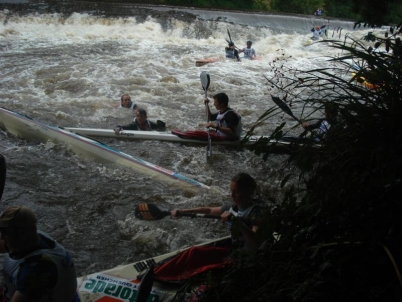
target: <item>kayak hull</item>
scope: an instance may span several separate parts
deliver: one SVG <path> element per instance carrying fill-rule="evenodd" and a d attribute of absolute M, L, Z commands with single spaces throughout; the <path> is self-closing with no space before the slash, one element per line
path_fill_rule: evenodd
<path fill-rule="evenodd" d="M 147 131 L 134 131 L 124 130 L 117 134 L 112 130 L 108 129 L 82 128 L 67 127 L 63 129 L 82 135 L 93 137 L 103 137 L 133 140 L 155 140 L 174 143 L 183 143 L 200 144 L 204 145 L 208 144 L 208 132 L 200 130 L 190 131 L 172 130 L 171 133 L 167 132 Z M 214 131 L 210 131 L 210 136 L 213 144 L 232 146 L 240 146 L 241 142 L 240 140 L 226 139 L 220 136 L 217 136 Z M 247 142 L 244 143 L 245 146 L 250 146 L 260 139 L 268 139 L 268 136 L 250 136 Z M 291 141 L 285 140 L 278 141 L 274 140 L 270 140 L 270 142 L 282 145 L 289 145 Z"/>
<path fill-rule="evenodd" d="M 218 62 L 221 60 L 218 58 L 207 58 L 209 59 L 205 59 L 197 60 L 195 63 L 196 67 L 204 66 L 205 65 L 211 63 Z"/>
<path fill-rule="evenodd" d="M 150 266 L 160 262 L 183 252 L 189 248 L 185 248 L 173 252 L 147 259 L 126 265 L 120 266 L 104 271 L 83 276 L 78 278 L 78 292 L 81 302 L 91 302 L 100 301 L 105 302 L 128 301 L 135 301 L 138 291 L 141 282 L 139 278 Z M 154 282 L 148 301 L 169 301 L 176 293 L 181 286 L 165 285 L 158 282 Z M 209 241 L 197 246 L 206 246 L 221 241 L 227 240 L 231 237 L 229 236 Z"/>
<path fill-rule="evenodd" d="M 4 129 L 15 136 L 44 143 L 50 142 L 60 144 L 67 144 L 70 149 L 75 153 L 84 156 L 92 158 L 101 162 L 113 163 L 131 168 L 144 175 L 150 177 L 154 177 L 160 180 L 169 182 L 182 187 L 194 188 L 195 187 L 207 189 L 210 187 L 187 177 L 181 174 L 150 163 L 141 159 L 119 151 L 102 143 L 64 129 L 44 124 L 19 113 L 0 107 L 0 128 Z"/>

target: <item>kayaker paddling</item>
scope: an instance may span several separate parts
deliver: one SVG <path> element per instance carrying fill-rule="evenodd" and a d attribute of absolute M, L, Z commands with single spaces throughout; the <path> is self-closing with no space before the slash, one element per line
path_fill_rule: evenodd
<path fill-rule="evenodd" d="M 219 93 L 213 96 L 214 105 L 218 112 L 212 114 L 208 105 L 210 101 L 208 98 L 204 98 L 204 102 L 207 106 L 209 121 L 206 125 L 207 128 L 214 128 L 218 136 L 229 137 L 233 138 L 240 139 L 242 133 L 242 129 L 241 116 L 235 111 L 229 107 L 229 97 L 224 93 Z"/>
<path fill-rule="evenodd" d="M 243 58 L 252 60 L 257 59 L 256 53 L 254 49 L 254 48 L 251 47 L 252 43 L 252 41 L 247 41 L 247 46 L 242 49 L 239 50 L 239 53 L 244 53 L 244 57 Z"/>
<path fill-rule="evenodd" d="M 154 280 L 169 282 L 173 282 L 182 281 L 201 273 L 208 271 L 212 269 L 225 267 L 233 261 L 229 256 L 233 249 L 245 249 L 251 251 L 255 251 L 260 245 L 259 239 L 257 235 L 258 227 L 262 222 L 263 208 L 260 202 L 253 198 L 257 185 L 254 179 L 249 174 L 241 172 L 235 175 L 231 180 L 229 187 L 232 201 L 218 207 L 203 207 L 179 210 L 175 209 L 170 212 L 172 217 L 177 217 L 195 215 L 206 216 L 206 218 L 220 218 L 223 222 L 228 224 L 231 234 L 231 244 L 222 246 L 196 246 L 192 247 L 168 261 L 161 264 L 154 268 Z M 136 216 L 149 220 L 153 218 L 152 211 L 155 215 L 158 212 L 143 204 L 137 211 Z M 165 213 L 160 213 L 163 217 Z"/>

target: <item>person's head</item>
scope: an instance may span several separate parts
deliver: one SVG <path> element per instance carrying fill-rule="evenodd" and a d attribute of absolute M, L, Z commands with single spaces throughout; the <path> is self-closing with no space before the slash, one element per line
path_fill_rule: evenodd
<path fill-rule="evenodd" d="M 121 106 L 125 108 L 130 108 L 132 103 L 130 96 L 127 94 L 123 94 L 121 97 Z"/>
<path fill-rule="evenodd" d="M 326 103 L 324 107 L 325 109 L 325 116 L 328 121 L 331 122 L 335 120 L 338 114 L 338 109 L 336 105 L 330 103 Z"/>
<path fill-rule="evenodd" d="M 0 215 L 0 226 L 1 240 L 5 240 L 4 241 L 10 252 L 19 252 L 30 249 L 37 244 L 38 237 L 37 236 L 37 228 L 36 226 L 37 220 L 36 216 L 33 211 L 28 208 L 24 206 L 13 206 L 5 209 Z"/>
<path fill-rule="evenodd" d="M 234 43 L 233 42 L 229 42 L 229 44 L 228 42 L 229 48 L 234 48 Z"/>
<path fill-rule="evenodd" d="M 316 30 L 320 30 L 320 26 L 316 26 L 315 28 Z"/>
<path fill-rule="evenodd" d="M 251 201 L 257 187 L 257 185 L 253 177 L 252 177 L 247 173 L 242 172 L 237 174 L 231 179 L 230 186 L 230 195 L 234 204 L 241 206 Z"/>
<path fill-rule="evenodd" d="M 250 48 L 252 44 L 252 41 L 247 41 L 247 48 Z"/>
<path fill-rule="evenodd" d="M 142 125 L 147 119 L 147 113 L 145 109 L 141 108 L 137 108 L 134 112 L 135 112 L 135 118 L 138 123 Z"/>
<path fill-rule="evenodd" d="M 224 93 L 219 93 L 213 96 L 214 102 L 214 104 L 217 110 L 222 110 L 227 108 L 228 106 L 229 101 L 229 97 Z"/>

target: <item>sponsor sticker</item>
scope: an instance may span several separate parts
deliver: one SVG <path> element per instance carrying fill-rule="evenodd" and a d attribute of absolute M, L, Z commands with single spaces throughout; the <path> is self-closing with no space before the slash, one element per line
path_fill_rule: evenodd
<path fill-rule="evenodd" d="M 139 285 L 130 280 L 101 273 L 95 273 L 84 277 L 78 288 L 78 292 L 80 297 L 81 302 L 94 302 L 98 301 L 105 302 L 114 302 L 121 301 L 135 302 L 138 293 Z M 155 302 L 162 301 L 166 298 L 168 293 L 157 288 L 153 288 L 147 301 L 150 302 Z"/>

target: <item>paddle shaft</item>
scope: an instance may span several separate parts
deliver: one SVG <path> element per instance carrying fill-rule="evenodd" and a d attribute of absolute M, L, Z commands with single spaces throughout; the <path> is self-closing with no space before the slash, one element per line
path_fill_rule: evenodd
<path fill-rule="evenodd" d="M 220 215 L 203 214 L 197 213 L 190 213 L 178 211 L 176 213 L 178 217 L 184 217 L 201 218 L 218 219 L 222 218 L 220 216 Z"/>

